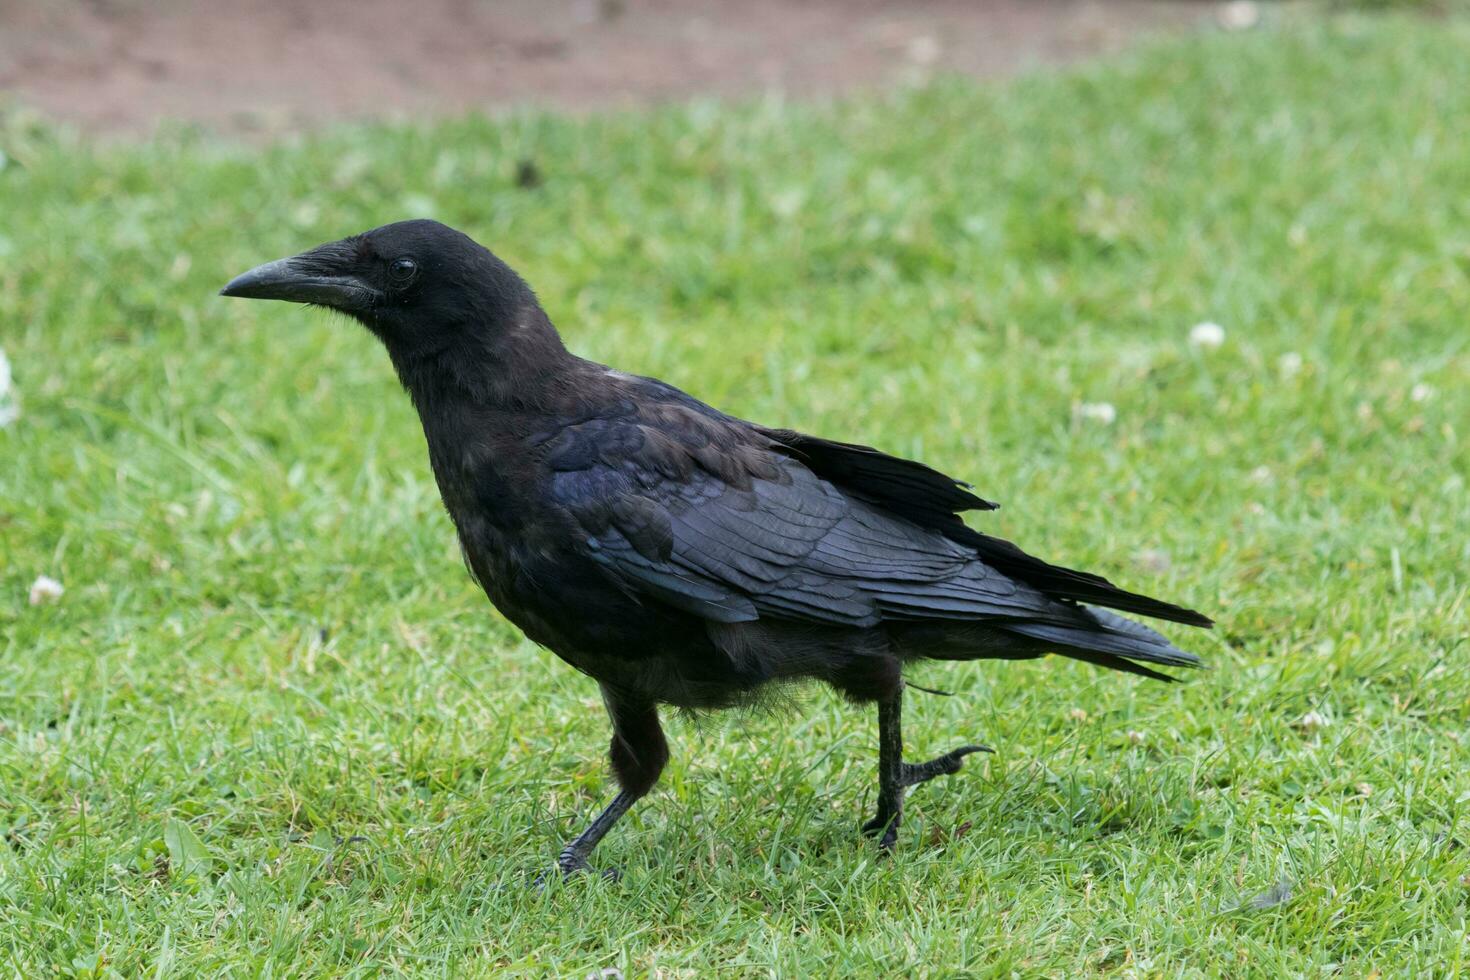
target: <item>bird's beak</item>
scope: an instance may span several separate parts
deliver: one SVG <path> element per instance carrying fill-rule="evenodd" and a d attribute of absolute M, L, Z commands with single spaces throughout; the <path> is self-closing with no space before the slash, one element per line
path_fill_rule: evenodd
<path fill-rule="evenodd" d="M 378 290 L 359 276 L 340 270 L 349 258 L 341 243 L 333 243 L 299 255 L 263 264 L 234 278 L 220 291 L 220 295 L 232 297 L 281 300 L 325 306 L 348 312 L 366 312 L 380 298 Z"/>

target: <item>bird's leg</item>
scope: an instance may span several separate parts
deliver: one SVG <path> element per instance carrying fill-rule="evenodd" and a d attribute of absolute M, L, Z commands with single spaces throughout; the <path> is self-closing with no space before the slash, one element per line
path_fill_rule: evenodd
<path fill-rule="evenodd" d="M 894 694 L 879 701 L 879 787 L 876 816 L 863 826 L 863 833 L 870 835 L 880 835 L 879 846 L 885 850 L 891 850 L 895 844 L 904 798 L 901 721 L 902 707 L 902 690 L 901 685 Z"/>
<path fill-rule="evenodd" d="M 557 867 L 564 878 L 589 869 L 588 856 L 610 829 L 656 782 L 668 758 L 668 748 L 659 723 L 656 706 L 645 699 L 633 698 L 604 685 L 603 695 L 613 726 L 610 754 L 612 769 L 622 790 L 579 836 L 569 843 L 558 856 Z M 617 878 L 618 872 L 610 869 L 603 877 Z"/>
<path fill-rule="evenodd" d="M 879 788 L 876 816 L 863 825 L 864 834 L 879 836 L 879 847 L 890 852 L 896 843 L 906 789 L 940 775 L 953 774 L 961 769 L 964 757 L 975 752 L 991 750 L 982 745 L 965 745 L 926 762 L 914 764 L 904 762 L 902 755 L 902 689 L 901 685 L 894 693 L 879 700 Z"/>
<path fill-rule="evenodd" d="M 585 830 L 563 848 L 557 859 L 558 869 L 564 877 L 589 869 L 587 858 L 590 853 L 611 828 L 636 803 L 637 797 L 625 791 L 621 791 L 614 798 L 598 815 Z M 618 875 L 615 870 L 609 870 L 604 876 L 614 880 Z"/>

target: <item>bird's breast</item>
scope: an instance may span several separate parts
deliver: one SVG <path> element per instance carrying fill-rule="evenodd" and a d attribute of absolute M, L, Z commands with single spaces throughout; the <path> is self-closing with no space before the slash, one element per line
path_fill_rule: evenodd
<path fill-rule="evenodd" d="M 457 523 L 466 564 L 494 606 L 532 641 L 548 648 L 570 664 L 595 677 L 606 678 L 631 661 L 655 660 L 664 657 L 686 657 L 707 640 L 700 622 L 659 604 L 642 601 L 611 585 L 604 570 L 553 527 L 529 528 L 511 535 L 486 522 L 470 519 Z"/>

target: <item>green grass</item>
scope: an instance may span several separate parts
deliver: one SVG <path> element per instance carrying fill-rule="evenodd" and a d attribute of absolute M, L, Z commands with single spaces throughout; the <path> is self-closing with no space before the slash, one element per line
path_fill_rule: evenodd
<path fill-rule="evenodd" d="M 93 148 L 12 114 L 0 130 L 0 345 L 13 363 L 23 416 L 0 436 L 0 953 L 16 975 L 583 974 L 604 966 L 662 976 L 1456 975 L 1467 957 L 1470 676 L 1470 382 L 1470 31 L 1464 23 L 1358 19 L 1172 42 L 1108 65 L 990 87 L 954 83 L 821 109 L 769 103 L 568 119 L 540 116 L 339 130 L 258 151 L 184 133 L 146 146 Z M 1172 634 L 1215 666 L 1178 686 L 1150 685 L 1064 661 L 926 666 L 917 678 L 959 697 L 911 696 L 907 739 L 914 755 L 978 737 L 999 753 L 913 795 L 899 856 L 882 862 L 855 830 L 875 792 L 875 717 L 814 689 L 796 712 L 670 724 L 675 757 L 659 789 L 598 850 L 626 880 L 529 891 L 519 886 L 606 799 L 605 722 L 593 685 L 498 619 L 462 570 L 412 411 L 366 333 L 320 311 L 219 300 L 215 288 L 255 262 L 416 213 L 464 227 L 528 275 L 575 350 L 666 378 L 735 413 L 922 456 L 1006 505 L 979 522 L 1042 553 L 1218 615 L 1217 632 Z M 66 584 L 59 603 L 30 607 L 26 590 L 44 572 Z M 1189 327 L 1208 319 L 1227 328 L 1223 348 L 1191 349 Z M 523 158 L 545 174 L 538 189 L 515 186 Z M 1118 410 L 1110 426 L 1077 411 L 1104 400 Z"/>

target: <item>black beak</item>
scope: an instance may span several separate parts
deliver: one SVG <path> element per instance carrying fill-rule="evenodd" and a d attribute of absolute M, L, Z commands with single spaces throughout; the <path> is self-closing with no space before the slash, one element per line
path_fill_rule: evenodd
<path fill-rule="evenodd" d="M 272 299 L 325 306 L 348 312 L 367 312 L 380 298 L 379 291 L 357 275 L 337 271 L 343 263 L 340 245 L 334 243 L 300 255 L 263 264 L 232 279 L 219 293 L 224 296 L 259 299 Z"/>

